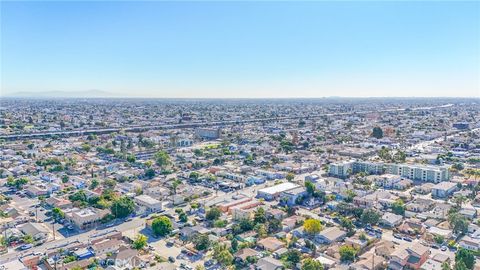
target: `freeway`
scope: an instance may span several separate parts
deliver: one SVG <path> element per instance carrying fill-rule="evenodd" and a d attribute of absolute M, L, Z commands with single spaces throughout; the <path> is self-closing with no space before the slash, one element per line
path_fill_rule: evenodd
<path fill-rule="evenodd" d="M 440 143 L 444 141 L 445 140 L 445 136 L 441 136 L 427 141 L 422 141 L 409 147 L 408 149 L 411 150 L 416 150 L 421 152 L 425 150 L 425 149 L 433 144 Z M 480 130 L 480 128 L 475 128 L 473 129 L 466 130 L 462 131 L 460 130 L 452 132 L 451 132 L 446 136 L 447 140 L 452 138 L 458 135 L 463 134 L 470 132 L 476 132 Z"/>
<path fill-rule="evenodd" d="M 129 132 L 141 132 L 151 130 L 165 130 L 174 129 L 197 128 L 202 127 L 225 126 L 254 123 L 273 122 L 286 120 L 303 119 L 312 119 L 331 116 L 354 115 L 358 115 L 383 112 L 399 112 L 409 110 L 431 110 L 439 108 L 444 108 L 454 106 L 453 104 L 443 104 L 445 105 L 413 108 L 395 108 L 380 110 L 359 111 L 353 112 L 326 113 L 322 114 L 297 116 L 247 119 L 241 120 L 214 121 L 210 122 L 197 122 L 181 124 L 168 124 L 156 125 L 138 126 L 114 127 L 98 129 L 75 130 L 67 131 L 41 132 L 25 133 L 0 135 L 0 139 L 7 140 L 16 140 L 42 138 L 46 138 L 54 136 L 68 137 L 81 136 L 92 134 L 102 134 L 113 133 L 122 131 Z"/>

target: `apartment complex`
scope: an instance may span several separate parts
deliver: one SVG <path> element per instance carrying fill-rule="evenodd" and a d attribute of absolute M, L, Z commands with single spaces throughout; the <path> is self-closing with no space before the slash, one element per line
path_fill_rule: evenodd
<path fill-rule="evenodd" d="M 394 175 L 398 175 L 405 178 L 418 181 L 438 183 L 440 182 L 450 180 L 450 174 L 447 166 L 435 166 L 429 165 L 407 164 L 379 163 L 359 161 L 347 161 L 345 162 L 329 164 L 329 174 L 338 177 L 343 178 L 347 177 L 351 174 L 362 172 L 369 174 L 381 174 L 386 173 Z"/>

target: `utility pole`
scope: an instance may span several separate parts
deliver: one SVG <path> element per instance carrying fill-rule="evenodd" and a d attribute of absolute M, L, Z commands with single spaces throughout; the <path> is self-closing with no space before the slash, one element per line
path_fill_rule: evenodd
<path fill-rule="evenodd" d="M 375 262 L 376 247 L 374 247 L 372 259 L 372 270 L 376 269 L 375 268 L 375 265 L 374 260 Z"/>

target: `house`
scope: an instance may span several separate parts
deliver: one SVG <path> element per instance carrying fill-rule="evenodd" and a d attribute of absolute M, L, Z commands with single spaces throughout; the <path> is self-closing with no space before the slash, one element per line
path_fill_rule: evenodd
<path fill-rule="evenodd" d="M 448 197 L 455 192 L 458 188 L 456 183 L 450 182 L 441 182 L 433 186 L 431 193 L 432 193 L 432 197 L 437 198 L 446 198 Z"/>
<path fill-rule="evenodd" d="M 393 188 L 397 190 L 404 190 L 412 186 L 413 182 L 412 180 L 408 179 L 402 179 L 401 181 L 397 182 L 393 185 Z"/>
<path fill-rule="evenodd" d="M 467 235 L 466 235 L 462 237 L 462 238 L 458 243 L 459 246 L 466 249 L 474 251 L 479 251 L 480 249 L 480 239 L 476 238 L 473 238 Z"/>
<path fill-rule="evenodd" d="M 410 202 L 405 205 L 406 210 L 409 211 L 419 213 L 425 212 L 431 209 L 432 209 L 435 204 L 436 203 L 432 200 L 423 198 L 416 198 L 415 200 Z"/>
<path fill-rule="evenodd" d="M 117 239 L 106 239 L 102 241 L 94 244 L 91 247 L 92 252 L 98 257 L 108 253 L 113 253 L 117 251 L 122 245 L 124 242 Z"/>
<path fill-rule="evenodd" d="M 113 261 L 115 266 L 122 268 L 132 268 L 139 267 L 139 268 L 145 265 L 145 264 L 138 256 L 138 251 L 134 249 L 127 247 L 122 247 L 115 253 L 111 254 L 111 256 L 108 256 L 107 260 L 109 261 Z"/>
<path fill-rule="evenodd" d="M 334 268 L 337 262 L 336 262 L 334 258 L 329 258 L 327 255 L 323 254 L 315 258 L 315 260 L 319 261 L 322 265 L 323 265 L 324 269 L 329 269 Z"/>
<path fill-rule="evenodd" d="M 397 227 L 398 231 L 403 233 L 412 235 L 417 234 L 421 234 L 425 232 L 425 227 L 423 223 L 418 219 L 411 218 L 406 220 L 401 225 Z"/>
<path fill-rule="evenodd" d="M 286 213 L 282 210 L 273 208 L 266 210 L 266 214 L 268 218 L 272 218 L 276 219 L 281 220 L 286 216 Z"/>
<path fill-rule="evenodd" d="M 15 259 L 13 260 L 2 262 L 0 264 L 0 269 L 5 270 L 28 270 L 29 268 L 22 263 L 19 259 Z"/>
<path fill-rule="evenodd" d="M 253 249 L 249 248 L 245 248 L 236 252 L 234 255 L 235 260 L 241 261 L 242 262 L 246 262 L 248 257 L 256 257 L 262 254 L 259 253 L 259 252 Z"/>
<path fill-rule="evenodd" d="M 153 198 L 148 195 L 139 195 L 134 198 L 135 203 L 136 203 L 138 208 L 142 211 L 139 212 L 153 213 L 158 212 L 162 210 L 162 205 L 161 201 L 158 200 Z"/>
<path fill-rule="evenodd" d="M 27 187 L 26 187 L 25 191 L 28 196 L 33 197 L 44 196 L 49 194 L 48 189 L 42 186 L 39 186 L 31 185 Z"/>
<path fill-rule="evenodd" d="M 350 266 L 349 268 L 355 270 L 371 270 L 382 269 L 384 268 L 384 264 L 386 261 L 384 257 L 378 255 L 373 253 L 374 252 L 370 252 L 365 254 L 364 254 L 359 257 L 358 261 L 351 265 Z"/>
<path fill-rule="evenodd" d="M 271 257 L 265 257 L 260 259 L 259 259 L 255 267 L 256 267 L 257 270 L 272 270 L 283 269 L 283 263 L 279 260 L 275 259 Z"/>
<path fill-rule="evenodd" d="M 305 219 L 304 218 L 300 216 L 290 216 L 292 217 L 288 217 L 282 220 L 281 225 L 282 223 L 282 230 L 286 232 L 287 232 L 294 229 L 294 228 L 298 226 L 299 222 L 300 222 Z"/>
<path fill-rule="evenodd" d="M 388 268 L 390 269 L 397 270 L 408 268 L 413 269 L 419 269 L 422 264 L 427 260 L 430 253 L 429 248 L 417 242 L 418 243 L 408 243 L 400 246 L 392 253 Z"/>
<path fill-rule="evenodd" d="M 442 270 L 442 263 L 432 259 L 428 259 L 421 265 L 420 270 Z"/>
<path fill-rule="evenodd" d="M 200 225 L 195 225 L 197 226 L 189 227 L 185 227 L 180 230 L 180 235 L 182 239 L 190 239 L 196 235 L 198 234 L 202 234 L 206 235 L 210 233 L 210 230 Z"/>
<path fill-rule="evenodd" d="M 477 217 L 477 212 L 475 208 L 463 208 L 458 212 L 467 218 L 471 220 Z"/>
<path fill-rule="evenodd" d="M 271 252 L 273 252 L 281 248 L 285 247 L 285 243 L 273 237 L 268 237 L 257 241 L 257 244 L 259 247 Z"/>
<path fill-rule="evenodd" d="M 392 213 L 386 212 L 382 217 L 380 221 L 380 223 L 386 226 L 391 228 L 400 225 L 403 219 L 404 218 L 400 215 L 397 215 Z"/>
<path fill-rule="evenodd" d="M 435 226 L 431 226 L 433 227 L 428 228 L 428 233 L 429 233 L 435 236 L 440 236 L 444 238 L 445 239 L 450 239 L 452 236 L 452 230 L 450 229 L 443 229 Z"/>
<path fill-rule="evenodd" d="M 23 234 L 32 236 L 35 240 L 46 239 L 48 236 L 49 230 L 40 223 L 32 223 L 28 222 L 17 227 Z"/>
<path fill-rule="evenodd" d="M 67 209 L 71 208 L 73 204 L 72 203 L 70 200 L 57 197 L 50 197 L 45 200 L 47 205 L 53 208 L 56 207 L 62 209 Z"/>
<path fill-rule="evenodd" d="M 315 239 L 321 243 L 328 244 L 339 241 L 343 240 L 346 236 L 347 233 L 337 227 L 329 227 L 320 232 L 316 237 L 317 238 Z"/>

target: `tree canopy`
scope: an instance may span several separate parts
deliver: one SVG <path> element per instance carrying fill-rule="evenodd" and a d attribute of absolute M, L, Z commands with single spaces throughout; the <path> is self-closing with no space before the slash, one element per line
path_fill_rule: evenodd
<path fill-rule="evenodd" d="M 154 219 L 152 223 L 152 230 L 156 236 L 164 236 L 168 234 L 173 230 L 173 226 L 171 221 L 168 217 L 164 216 L 162 216 Z"/>
<path fill-rule="evenodd" d="M 303 260 L 301 270 L 323 270 L 323 265 L 318 261 L 314 259 L 310 258 L 305 258 L 307 259 Z"/>
<path fill-rule="evenodd" d="M 117 218 L 124 218 L 133 213 L 135 209 L 135 205 L 134 201 L 130 198 L 125 196 L 123 196 L 113 202 L 110 208 L 111 211 L 113 215 Z"/>

